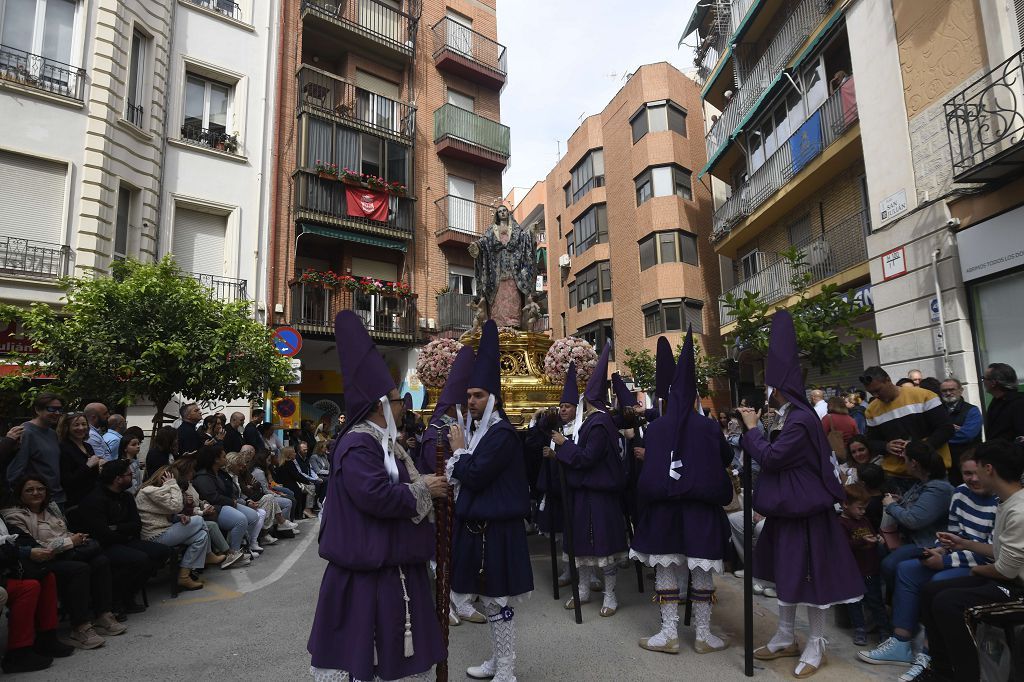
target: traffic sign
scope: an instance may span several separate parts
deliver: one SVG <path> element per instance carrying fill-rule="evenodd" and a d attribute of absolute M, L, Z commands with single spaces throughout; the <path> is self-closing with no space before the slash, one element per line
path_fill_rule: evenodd
<path fill-rule="evenodd" d="M 287 418 L 292 416 L 296 410 L 296 402 L 290 398 L 283 398 L 276 403 L 276 412 L 282 417 Z"/>
<path fill-rule="evenodd" d="M 296 356 L 301 349 L 303 341 L 300 333 L 295 329 L 291 327 L 278 327 L 273 334 L 273 342 L 278 352 L 287 357 Z"/>

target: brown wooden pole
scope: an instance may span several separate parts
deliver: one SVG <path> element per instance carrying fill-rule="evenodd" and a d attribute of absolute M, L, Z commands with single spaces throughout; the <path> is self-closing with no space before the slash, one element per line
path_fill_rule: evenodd
<path fill-rule="evenodd" d="M 436 613 L 442 633 L 445 650 L 445 658 L 436 665 L 436 682 L 448 682 L 450 563 L 454 498 L 453 488 L 449 487 L 447 498 L 435 499 L 436 549 L 436 570 L 435 575 Z M 438 428 L 435 450 L 436 457 L 435 466 L 435 475 L 445 476 L 448 446 L 442 430 Z"/>

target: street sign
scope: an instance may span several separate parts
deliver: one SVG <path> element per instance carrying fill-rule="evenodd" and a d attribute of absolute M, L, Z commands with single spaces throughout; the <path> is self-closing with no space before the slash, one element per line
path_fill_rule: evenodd
<path fill-rule="evenodd" d="M 301 334 L 293 328 L 289 327 L 282 327 L 275 329 L 273 335 L 273 342 L 278 352 L 287 357 L 292 357 L 298 354 L 302 347 L 303 340 Z"/>
<path fill-rule="evenodd" d="M 939 322 L 940 320 L 939 302 L 937 297 L 931 299 L 929 304 L 930 316 L 930 322 Z"/>
<path fill-rule="evenodd" d="M 889 280 L 903 275 L 907 273 L 907 265 L 904 247 L 900 247 L 885 254 L 881 257 L 882 261 L 882 272 L 884 280 Z"/>
<path fill-rule="evenodd" d="M 292 416 L 296 410 L 296 402 L 290 398 L 283 398 L 276 403 L 276 409 L 278 414 L 282 417 L 287 418 Z"/>

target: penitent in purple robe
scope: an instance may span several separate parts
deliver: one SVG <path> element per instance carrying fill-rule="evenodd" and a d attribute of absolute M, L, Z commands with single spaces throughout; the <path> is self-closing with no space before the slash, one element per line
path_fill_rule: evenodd
<path fill-rule="evenodd" d="M 446 657 L 440 629 L 434 614 L 434 598 L 426 567 L 435 547 L 434 526 L 425 519 L 416 525 L 417 507 L 406 468 L 399 463 L 399 482 L 392 482 L 385 468 L 382 446 L 370 434 L 351 431 L 340 439 L 332 456 L 332 463 L 319 540 L 320 555 L 329 562 L 322 580 L 313 626 L 307 647 L 314 667 L 347 671 L 356 680 L 395 680 L 425 672 Z M 408 591 L 414 649 L 413 656 L 404 656 L 405 608 L 400 568 Z"/>

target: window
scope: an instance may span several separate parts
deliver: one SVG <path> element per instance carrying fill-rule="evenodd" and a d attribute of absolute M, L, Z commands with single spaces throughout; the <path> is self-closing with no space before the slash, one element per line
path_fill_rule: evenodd
<path fill-rule="evenodd" d="M 789 226 L 788 231 L 790 244 L 794 246 L 802 246 L 809 242 L 811 237 L 810 217 L 805 215 L 797 221 Z"/>
<path fill-rule="evenodd" d="M 656 166 L 647 169 L 635 178 L 637 205 L 641 205 L 652 197 L 668 196 L 675 195 L 683 199 L 692 200 L 691 171 L 673 164 L 664 166 Z"/>
<path fill-rule="evenodd" d="M 141 128 L 143 124 L 143 90 L 145 75 L 146 54 L 148 38 L 136 29 L 132 36 L 125 118 L 134 125 Z"/>
<path fill-rule="evenodd" d="M 665 100 L 661 100 L 647 103 L 631 120 L 632 138 L 634 144 L 649 132 L 673 131 L 686 137 L 686 111 L 675 103 Z"/>
<path fill-rule="evenodd" d="M 58 249 L 65 241 L 66 208 L 65 203 L 68 168 L 67 164 L 15 153 L 0 149 L 0 243 L 10 239 L 32 240 L 47 248 Z M 33 258 L 23 251 L 20 255 L 11 251 L 0 257 L 0 265 L 9 265 L 9 259 L 41 261 L 46 257 Z M 55 277 L 64 273 L 50 270 L 51 264 L 45 263 L 44 273 L 52 272 Z M 48 250 L 39 254 L 50 254 Z"/>
<path fill-rule="evenodd" d="M 687 327 L 692 328 L 693 333 L 703 333 L 703 303 L 692 299 L 684 299 L 683 309 L 685 317 L 685 323 Z"/>
<path fill-rule="evenodd" d="M 76 14 L 78 3 L 74 0 L 6 0 L 0 3 L 0 42 L 4 47 L 0 60 L 0 70 L 14 69 L 28 71 L 27 75 L 39 81 L 44 81 L 48 84 L 68 87 L 75 70 L 70 67 Z M 59 64 L 47 64 L 43 60 L 51 60 Z"/>
<path fill-rule="evenodd" d="M 570 258 L 575 257 L 575 248 L 573 232 L 566 233 L 567 250 L 566 251 Z"/>
<path fill-rule="evenodd" d="M 191 209 L 179 207 L 175 209 L 173 234 L 172 251 L 182 271 L 186 273 L 201 274 L 213 276 L 223 276 L 225 261 L 226 216 Z"/>
<path fill-rule="evenodd" d="M 472 19 L 447 8 L 446 13 L 447 20 L 446 25 L 446 46 L 456 51 L 471 57 L 473 53 L 473 44 Z"/>
<path fill-rule="evenodd" d="M 671 231 L 652 234 L 643 239 L 639 243 L 641 271 L 660 263 L 682 262 L 692 265 L 697 265 L 697 237 L 691 233 L 679 231 Z"/>
<path fill-rule="evenodd" d="M 476 293 L 475 284 L 475 277 L 471 268 L 463 268 L 455 266 L 450 266 L 449 270 L 449 287 L 452 292 L 460 294 L 472 295 Z"/>
<path fill-rule="evenodd" d="M 571 172 L 571 178 L 572 202 L 579 201 L 591 188 L 604 186 L 604 168 L 603 149 L 597 149 L 591 151 Z M 567 188 L 567 202 L 569 196 Z"/>
<path fill-rule="evenodd" d="M 388 181 L 409 185 L 409 150 L 406 145 L 377 137 L 339 125 L 310 117 L 306 121 L 307 128 L 306 133 L 305 163 L 309 168 L 318 160 L 334 162 L 341 168 L 349 168 L 384 177 Z"/>
<path fill-rule="evenodd" d="M 741 273 L 744 282 L 754 277 L 763 267 L 763 254 L 755 249 L 742 257 L 741 262 Z"/>
<path fill-rule="evenodd" d="M 560 314 L 561 324 L 562 338 L 565 338 L 567 335 L 567 323 L 566 314 L 567 313 L 563 312 Z"/>
<path fill-rule="evenodd" d="M 360 169 L 362 173 L 374 176 L 382 176 L 382 163 L 381 156 L 384 141 L 380 138 L 367 134 L 362 134 L 361 138 L 361 160 Z"/>
<path fill-rule="evenodd" d="M 227 128 L 230 116 L 230 107 L 233 88 L 229 85 L 190 73 L 186 76 L 185 113 L 181 134 L 183 139 L 213 148 L 227 149 L 228 139 L 234 140 L 233 136 L 228 135 Z"/>
<path fill-rule="evenodd" d="M 561 218 L 560 216 L 556 216 L 556 222 L 558 238 L 561 239 L 563 236 L 562 231 L 562 227 Z"/>
<path fill-rule="evenodd" d="M 606 204 L 596 204 L 586 211 L 578 220 L 573 223 L 575 239 L 575 254 L 580 255 L 597 243 L 606 243 L 608 239 L 607 212 Z"/>
<path fill-rule="evenodd" d="M 471 180 L 449 175 L 448 180 L 448 227 L 467 233 L 476 233 L 477 229 L 475 224 L 476 218 L 475 189 L 475 182 Z"/>
<path fill-rule="evenodd" d="M 666 332 L 677 331 L 684 331 L 687 325 L 692 325 L 694 333 L 702 333 L 703 329 L 702 311 L 703 303 L 692 299 L 666 299 L 649 304 L 643 307 L 645 337 L 649 337 Z"/>
<path fill-rule="evenodd" d="M 611 320 L 603 320 L 586 326 L 578 330 L 576 335 L 594 346 L 597 353 L 601 353 L 606 343 L 613 342 L 613 326 Z M 610 359 L 614 360 L 614 343 L 610 355 Z"/>
<path fill-rule="evenodd" d="M 130 221 L 133 193 L 130 187 L 121 184 L 118 191 L 113 250 L 113 260 L 125 260 L 127 256 Z"/>
<path fill-rule="evenodd" d="M 564 203 L 566 207 L 572 206 L 572 198 L 571 183 L 567 183 L 563 188 L 564 192 Z"/>
<path fill-rule="evenodd" d="M 570 287 L 570 306 L 574 305 L 574 299 L 578 298 L 575 302 L 578 312 L 583 310 L 599 303 L 611 301 L 611 277 L 609 261 L 601 261 L 589 267 L 577 275 L 575 282 Z"/>
<path fill-rule="evenodd" d="M 447 102 L 461 109 L 471 112 L 475 112 L 475 100 L 472 96 L 466 95 L 455 90 L 449 88 L 447 92 Z"/>

